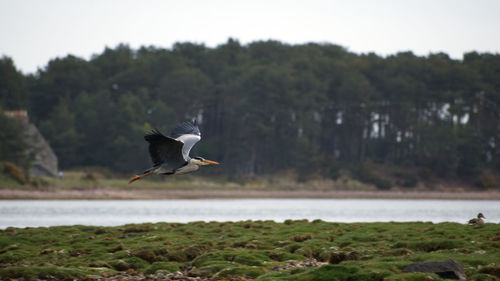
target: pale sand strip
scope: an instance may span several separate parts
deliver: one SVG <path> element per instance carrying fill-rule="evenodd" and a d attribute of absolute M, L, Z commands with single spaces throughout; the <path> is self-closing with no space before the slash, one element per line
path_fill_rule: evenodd
<path fill-rule="evenodd" d="M 313 198 L 364 199 L 440 199 L 463 200 L 500 200 L 500 192 L 409 192 L 387 191 L 318 191 L 296 190 L 285 191 L 239 190 L 174 190 L 140 189 L 123 190 L 108 188 L 99 188 L 97 189 L 43 190 L 30 190 L 0 189 L 0 199 L 12 199 L 16 200 L 29 199 L 47 200 L 54 199 L 58 200 L 67 199 L 81 199 L 98 200 L 121 199 L 214 199 L 218 198 L 222 199 L 239 198 Z"/>

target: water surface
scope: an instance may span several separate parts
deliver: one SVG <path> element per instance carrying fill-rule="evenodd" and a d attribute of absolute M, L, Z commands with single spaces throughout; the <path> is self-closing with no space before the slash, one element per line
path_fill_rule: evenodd
<path fill-rule="evenodd" d="M 79 224 L 84 225 L 115 226 L 131 223 L 158 222 L 225 221 L 258 220 L 273 220 L 281 222 L 287 219 L 306 219 L 310 220 L 319 219 L 332 222 L 384 222 L 393 221 L 404 222 L 409 221 L 452 222 L 465 223 L 481 211 L 486 217 L 488 222 L 500 223 L 500 201 L 448 200 L 408 200 L 364 199 L 204 199 L 202 200 L 50 200 L 0 200 L 0 228 L 13 227 L 71 225 Z"/>

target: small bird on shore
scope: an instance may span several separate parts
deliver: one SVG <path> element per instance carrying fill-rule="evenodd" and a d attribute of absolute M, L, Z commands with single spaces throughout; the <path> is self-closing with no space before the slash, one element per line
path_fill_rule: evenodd
<path fill-rule="evenodd" d="M 135 175 L 128 181 L 131 183 L 137 180 L 153 174 L 158 174 L 169 175 L 190 173 L 196 171 L 201 166 L 213 164 L 220 164 L 215 161 L 207 160 L 201 157 L 195 157 L 191 158 L 189 155 L 191 149 L 201 138 L 201 134 L 196 122 L 185 122 L 176 126 L 172 131 L 169 137 L 164 135 L 156 129 L 152 131 L 144 136 L 145 140 L 149 143 L 149 153 L 154 166 L 150 168 L 139 175 Z"/>
<path fill-rule="evenodd" d="M 470 225 L 480 225 L 484 224 L 484 222 L 483 218 L 486 219 L 482 213 L 479 213 L 477 216 L 477 218 L 470 219 L 468 223 Z"/>

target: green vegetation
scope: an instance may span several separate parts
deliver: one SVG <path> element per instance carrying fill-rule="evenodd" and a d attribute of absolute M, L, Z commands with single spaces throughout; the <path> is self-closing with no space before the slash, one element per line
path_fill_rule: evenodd
<path fill-rule="evenodd" d="M 29 157 L 26 153 L 27 145 L 23 138 L 22 126 L 18 121 L 5 116 L 1 110 L 1 103 L 0 105 L 0 165 L 3 172 L 12 175 L 13 169 L 17 169 L 17 167 L 27 168 L 29 164 Z M 14 179 L 24 183 L 24 179 L 21 180 L 19 176 L 14 176 Z"/>
<path fill-rule="evenodd" d="M 498 280 L 500 269 L 500 225 L 488 223 L 478 228 L 455 223 L 329 223 L 319 220 L 288 220 L 283 223 L 268 221 L 212 222 L 133 224 L 116 227 L 70 226 L 31 228 L 8 228 L 0 231 L 0 278 L 30 277 L 36 275 L 51 275 L 60 277 L 77 276 L 141 272 L 147 274 L 177 272 L 189 272 L 189 276 L 212 277 L 216 279 L 246 277 L 261 280 L 432 280 L 440 280 L 438 276 L 430 273 L 402 273 L 403 267 L 414 262 L 437 261 L 451 258 L 462 264 L 468 277 L 472 280 Z M 287 267 L 291 260 L 299 261 L 313 258 L 320 263 L 309 267 Z"/>
<path fill-rule="evenodd" d="M 329 179 L 313 179 L 306 181 L 298 181 L 295 175 L 288 173 L 282 173 L 278 175 L 268 176 L 263 176 L 252 179 L 231 180 L 223 176 L 216 177 L 212 176 L 188 175 L 168 177 L 158 176 L 146 178 L 139 183 L 129 184 L 128 181 L 131 175 L 128 176 L 96 168 L 86 168 L 82 171 L 65 171 L 63 178 L 53 178 L 49 177 L 37 178 L 32 178 L 29 183 L 21 184 L 16 178 L 9 174 L 3 173 L 0 169 L 0 190 L 4 188 L 32 190 L 34 189 L 43 190 L 75 189 L 82 190 L 89 190 L 97 188 L 111 188 L 124 190 L 129 189 L 171 189 L 194 190 L 285 190 L 307 190 L 311 191 L 328 190 L 372 191 L 377 189 L 374 185 L 367 184 L 353 179 L 347 175 L 341 175 L 337 180 Z"/>

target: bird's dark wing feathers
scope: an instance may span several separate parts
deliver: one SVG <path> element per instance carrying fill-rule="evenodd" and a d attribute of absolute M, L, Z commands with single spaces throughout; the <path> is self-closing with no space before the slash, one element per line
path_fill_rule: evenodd
<path fill-rule="evenodd" d="M 164 136 L 162 133 L 155 129 L 146 135 L 144 137 L 147 142 L 149 142 L 149 152 L 151 159 L 155 166 L 164 164 L 163 165 L 164 168 L 173 170 L 185 164 L 185 161 L 182 155 L 182 151 L 183 143 L 172 138 Z"/>
<path fill-rule="evenodd" d="M 183 122 L 175 127 L 172 131 L 170 137 L 175 139 L 182 135 L 188 134 L 192 134 L 200 136 L 200 131 L 196 123 L 187 122 Z"/>

